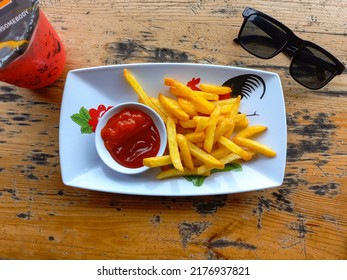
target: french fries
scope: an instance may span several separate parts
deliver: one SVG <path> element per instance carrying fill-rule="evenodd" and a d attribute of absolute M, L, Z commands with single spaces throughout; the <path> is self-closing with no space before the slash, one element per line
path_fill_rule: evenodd
<path fill-rule="evenodd" d="M 157 167 L 159 167 L 167 165 L 172 164 L 171 156 L 169 155 L 164 155 L 162 156 L 158 156 L 147 158 L 146 157 L 143 161 L 144 165 L 152 168 Z"/>
<path fill-rule="evenodd" d="M 248 138 L 253 136 L 266 130 L 267 128 L 266 126 L 260 125 L 255 125 L 253 126 L 249 126 L 244 129 L 238 133 L 237 133 L 235 137 L 244 138 Z"/>
<path fill-rule="evenodd" d="M 188 121 L 190 117 L 189 116 L 181 107 L 177 101 L 173 99 L 167 97 L 162 94 L 159 94 L 159 101 L 162 106 L 172 115 L 174 116 L 179 120 L 184 121 Z"/>
<path fill-rule="evenodd" d="M 215 107 L 211 114 L 209 119 L 209 123 L 207 127 L 206 128 L 206 136 L 204 142 L 204 150 L 210 153 L 212 150 L 214 142 L 215 133 L 218 120 L 218 119 L 220 115 L 220 108 L 219 106 L 215 106 Z"/>
<path fill-rule="evenodd" d="M 224 168 L 224 164 L 207 152 L 195 145 L 195 144 L 188 142 L 189 148 L 190 151 L 192 155 L 196 157 L 197 159 L 206 164 L 214 167 L 215 168 L 221 169 Z"/>
<path fill-rule="evenodd" d="M 276 152 L 272 149 L 269 147 L 254 140 L 245 138 L 237 137 L 233 140 L 236 145 L 239 145 L 248 148 L 261 154 L 268 157 L 274 157 L 276 156 Z"/>
<path fill-rule="evenodd" d="M 124 76 L 126 80 L 127 80 L 129 84 L 134 90 L 138 95 L 141 101 L 146 105 L 150 107 L 156 111 L 161 117 L 162 119 L 166 120 L 166 115 L 164 115 L 160 109 L 155 105 L 154 104 L 150 98 L 140 85 L 132 74 L 126 69 L 124 69 Z"/>
<path fill-rule="evenodd" d="M 185 136 L 181 134 L 177 134 L 177 142 L 179 147 L 181 151 L 182 158 L 184 163 L 184 166 L 189 170 L 193 170 L 194 168 L 194 166 L 191 154 L 189 147 L 189 143 Z"/>
<path fill-rule="evenodd" d="M 188 114 L 190 118 L 194 118 L 193 117 L 198 115 L 198 114 L 193 103 L 190 101 L 183 98 L 178 98 L 178 102 L 182 109 Z"/>
<path fill-rule="evenodd" d="M 201 83 L 200 85 L 200 89 L 203 91 L 216 94 L 221 95 L 227 94 L 232 92 L 231 88 L 227 86 L 220 86 L 211 84 Z"/>
<path fill-rule="evenodd" d="M 249 121 L 246 115 L 239 112 L 241 97 L 219 100 L 219 96 L 232 93 L 232 88 L 210 84 L 200 84 L 201 91 L 195 91 L 184 84 L 172 78 L 165 78 L 164 83 L 168 88 L 168 94 L 159 93 L 158 98 L 148 96 L 136 79 L 128 70 L 124 70 L 124 76 L 134 90 L 138 95 L 140 101 L 154 109 L 163 119 L 166 124 L 168 140 L 168 154 L 162 156 L 147 158 L 143 161 L 144 165 L 152 168 L 159 167 L 167 167 L 157 175 L 157 179 L 162 179 L 180 176 L 196 175 L 209 176 L 213 169 L 223 169 L 225 165 L 237 160 L 250 161 L 256 153 L 268 157 L 276 157 L 276 152 L 270 147 L 251 138 L 266 131 L 267 127 L 263 125 L 255 125 L 249 126 Z"/>
<path fill-rule="evenodd" d="M 232 141 L 223 136 L 219 138 L 218 142 L 227 148 L 232 152 L 238 155 L 243 159 L 246 161 L 249 161 L 252 157 L 252 155 Z"/>
<path fill-rule="evenodd" d="M 176 125 L 174 119 L 168 116 L 166 124 L 167 128 L 167 133 L 169 152 L 173 165 L 177 170 L 181 171 L 185 171 L 184 170 L 181 160 L 178 147 L 176 129 Z"/>
<path fill-rule="evenodd" d="M 192 101 L 197 111 L 204 114 L 211 114 L 215 106 L 215 105 L 185 85 L 180 82 L 170 78 L 165 78 L 164 81 L 164 85 L 172 87 L 176 89 L 172 92 L 177 94 L 177 96 L 184 97 Z M 178 94 L 176 93 L 179 92 Z"/>

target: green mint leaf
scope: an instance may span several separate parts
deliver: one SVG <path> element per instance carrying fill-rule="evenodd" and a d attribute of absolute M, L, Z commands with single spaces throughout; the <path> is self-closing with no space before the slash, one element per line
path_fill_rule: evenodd
<path fill-rule="evenodd" d="M 71 117 L 72 120 L 79 125 L 82 126 L 86 125 L 91 118 L 89 114 L 89 111 L 83 107 L 82 106 L 79 112 L 80 113 L 73 114 Z"/>
<path fill-rule="evenodd" d="M 81 126 L 81 133 L 84 134 L 91 134 L 92 132 L 92 127 L 88 124 Z"/>
<path fill-rule="evenodd" d="M 224 169 L 214 169 L 210 172 L 212 173 L 223 172 L 234 171 L 238 172 L 242 171 L 242 166 L 238 163 L 230 163 L 225 165 Z"/>
<path fill-rule="evenodd" d="M 77 113 L 72 115 L 71 114 L 71 119 L 76 123 L 81 126 L 86 125 L 88 122 L 89 121 L 85 119 L 81 114 Z"/>
<path fill-rule="evenodd" d="M 82 107 L 81 108 L 78 113 L 71 115 L 71 119 L 80 126 L 81 126 L 81 133 L 84 134 L 88 134 L 92 133 L 92 128 L 88 123 L 88 122 L 91 118 L 89 112 L 86 108 Z"/>
<path fill-rule="evenodd" d="M 242 171 L 242 166 L 238 163 L 230 163 L 225 165 L 224 169 L 215 169 L 211 170 L 211 173 L 226 172 L 230 171 L 234 171 L 238 172 Z M 207 177 L 198 175 L 191 175 L 189 176 L 184 176 L 184 177 L 187 181 L 192 182 L 194 186 L 199 187 L 203 185 L 204 181 Z"/>
<path fill-rule="evenodd" d="M 79 112 L 82 118 L 83 118 L 88 122 L 91 118 L 89 112 L 86 108 L 82 107 L 81 108 Z"/>
<path fill-rule="evenodd" d="M 187 181 L 192 182 L 194 186 L 198 187 L 202 186 L 203 183 L 206 178 L 205 176 L 195 175 L 191 175 L 187 176 L 184 176 L 184 177 Z"/>

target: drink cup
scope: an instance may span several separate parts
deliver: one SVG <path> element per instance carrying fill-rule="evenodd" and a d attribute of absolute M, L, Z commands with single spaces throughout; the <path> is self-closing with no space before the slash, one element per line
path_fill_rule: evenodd
<path fill-rule="evenodd" d="M 4 51 L 15 50 L 9 55 L 2 57 L 2 64 L 0 64 L 0 81 L 21 87 L 31 89 L 35 89 L 42 88 L 55 82 L 62 73 L 64 69 L 66 57 L 64 47 L 62 42 L 58 35 L 41 10 L 37 6 L 35 17 L 31 17 L 25 13 L 33 13 L 35 9 L 31 8 L 23 12 L 23 9 L 18 15 L 18 9 L 11 19 L 4 22 L 0 23 L 0 49 L 1 51 L 2 31 L 9 33 L 9 28 L 20 28 L 19 24 L 20 20 L 30 19 L 30 23 L 33 28 L 26 31 L 25 35 L 16 36 L 14 40 L 9 34 L 2 46 Z M 16 2 L 20 2 L 19 0 L 15 1 L 6 1 L 7 2 Z M 35 2 L 31 0 L 30 3 Z"/>

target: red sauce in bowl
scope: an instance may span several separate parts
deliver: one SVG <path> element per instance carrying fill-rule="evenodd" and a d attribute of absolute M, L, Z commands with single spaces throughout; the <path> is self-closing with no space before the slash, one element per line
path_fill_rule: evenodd
<path fill-rule="evenodd" d="M 160 136 L 158 130 L 153 121 L 147 114 L 139 110 L 133 109 L 124 109 L 110 118 L 101 131 L 101 136 L 104 142 L 106 148 L 116 162 L 128 168 L 138 168 L 143 166 L 143 159 L 149 157 L 156 156 L 160 147 Z"/>

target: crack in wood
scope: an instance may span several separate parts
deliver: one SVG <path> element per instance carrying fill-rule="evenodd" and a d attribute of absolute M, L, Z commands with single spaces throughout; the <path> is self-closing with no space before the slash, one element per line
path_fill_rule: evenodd
<path fill-rule="evenodd" d="M 177 50 L 169 48 L 158 47 L 152 46 L 146 46 L 142 45 L 139 41 L 133 40 L 129 40 L 127 41 L 107 43 L 106 47 L 108 54 L 105 60 L 105 65 L 112 64 L 129 63 L 134 59 L 138 60 L 139 59 L 149 62 L 188 62 L 192 56 L 192 55 L 184 51 Z"/>
<path fill-rule="evenodd" d="M 178 228 L 181 239 L 181 243 L 184 248 L 186 248 L 189 242 L 193 241 L 194 236 L 198 236 L 208 228 L 211 224 L 211 222 L 204 221 L 202 222 L 188 222 L 186 221 L 178 225 Z"/>
<path fill-rule="evenodd" d="M 196 210 L 196 212 L 203 216 L 212 215 L 213 215 L 217 212 L 219 208 L 225 207 L 226 205 L 227 196 L 223 195 L 225 196 L 220 196 L 217 198 L 213 200 L 204 201 L 206 200 L 204 200 L 194 201 L 193 206 Z"/>

